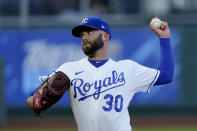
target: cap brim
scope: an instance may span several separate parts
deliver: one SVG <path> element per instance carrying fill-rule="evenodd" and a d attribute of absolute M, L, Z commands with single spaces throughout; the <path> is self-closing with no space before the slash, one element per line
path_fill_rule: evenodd
<path fill-rule="evenodd" d="M 81 32 L 84 31 L 92 29 L 98 30 L 95 28 L 90 26 L 80 25 L 75 27 L 72 29 L 72 32 L 73 36 L 78 37 L 82 36 L 81 35 Z"/>

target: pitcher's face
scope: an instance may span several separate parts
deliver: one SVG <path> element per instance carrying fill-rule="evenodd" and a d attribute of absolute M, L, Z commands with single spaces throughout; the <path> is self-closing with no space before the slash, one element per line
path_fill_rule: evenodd
<path fill-rule="evenodd" d="M 88 56 L 94 56 L 95 52 L 103 47 L 104 44 L 102 38 L 102 33 L 98 30 L 86 30 L 88 31 L 84 31 L 81 33 L 82 43 L 82 49 L 85 55 L 86 54 Z"/>

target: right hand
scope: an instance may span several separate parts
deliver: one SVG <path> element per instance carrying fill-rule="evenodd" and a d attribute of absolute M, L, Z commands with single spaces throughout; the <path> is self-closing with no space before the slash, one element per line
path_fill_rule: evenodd
<path fill-rule="evenodd" d="M 150 26 L 151 30 L 153 30 L 159 38 L 170 38 L 170 30 L 168 26 L 168 23 L 166 22 L 161 22 L 161 27 L 159 28 L 154 27 L 151 23 Z"/>

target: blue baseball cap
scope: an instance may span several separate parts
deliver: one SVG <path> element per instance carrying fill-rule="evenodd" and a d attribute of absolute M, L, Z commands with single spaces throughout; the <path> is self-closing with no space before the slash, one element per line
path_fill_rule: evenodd
<path fill-rule="evenodd" d="M 96 17 L 89 17 L 87 18 L 86 18 L 82 21 L 80 25 L 73 28 L 72 30 L 72 34 L 76 37 L 80 37 L 82 31 L 84 31 L 88 29 L 89 28 L 95 29 L 97 30 L 101 30 L 107 32 L 110 36 L 111 39 L 110 27 L 107 22 L 106 23 L 103 19 Z"/>

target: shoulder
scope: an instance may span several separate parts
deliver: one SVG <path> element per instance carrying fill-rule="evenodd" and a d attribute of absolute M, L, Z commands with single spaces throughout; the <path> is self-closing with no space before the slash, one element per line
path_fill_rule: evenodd
<path fill-rule="evenodd" d="M 135 61 L 128 59 L 124 59 L 126 60 L 114 61 L 112 65 L 116 68 L 119 68 L 125 70 L 132 70 L 136 67 L 137 63 Z"/>
<path fill-rule="evenodd" d="M 72 61 L 74 62 L 67 62 L 61 65 L 59 68 L 64 68 L 73 67 L 71 66 L 75 65 L 76 61 Z"/>
<path fill-rule="evenodd" d="M 138 63 L 132 60 L 126 59 L 125 60 L 121 60 L 117 62 L 118 64 L 125 65 L 134 65 Z"/>
<path fill-rule="evenodd" d="M 85 58 L 82 59 L 77 61 L 75 61 L 67 62 L 61 65 L 57 70 L 61 71 L 67 69 L 65 70 L 72 69 L 78 68 L 80 63 L 84 61 Z"/>

